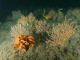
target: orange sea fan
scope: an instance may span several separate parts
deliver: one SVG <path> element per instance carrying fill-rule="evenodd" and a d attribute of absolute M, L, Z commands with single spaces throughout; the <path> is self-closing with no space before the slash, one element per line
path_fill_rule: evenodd
<path fill-rule="evenodd" d="M 18 35 L 20 36 L 17 36 L 14 42 L 13 46 L 15 49 L 20 51 L 23 50 L 27 51 L 28 49 L 34 47 L 35 41 L 34 42 L 34 37 L 32 36 Z"/>

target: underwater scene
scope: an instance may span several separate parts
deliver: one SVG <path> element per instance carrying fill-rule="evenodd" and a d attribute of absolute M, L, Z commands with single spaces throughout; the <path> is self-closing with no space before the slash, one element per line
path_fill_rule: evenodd
<path fill-rule="evenodd" d="M 16 9 L 15 10 L 11 8 L 13 10 L 7 10 L 10 6 L 8 8 L 8 4 L 6 10 L 3 7 L 1 11 L 4 9 L 4 11 L 2 12 L 0 12 L 1 13 L 0 16 L 0 60 L 80 60 L 80 8 L 74 8 L 70 9 L 58 8 L 57 9 L 53 8 L 43 8 L 33 9 L 35 10 L 28 9 L 28 10 L 23 8 L 23 10 L 19 9 L 14 8 Z M 9 12 L 7 13 L 5 13 L 5 11 Z M 6 0 L 4 1 L 8 2 Z M 10 4 L 11 4 L 10 2 L 9 6 Z M 33 8 L 35 8 L 34 6 Z M 6 18 L 5 16 L 6 14 Z M 21 5 L 20 6 L 21 8 Z"/>

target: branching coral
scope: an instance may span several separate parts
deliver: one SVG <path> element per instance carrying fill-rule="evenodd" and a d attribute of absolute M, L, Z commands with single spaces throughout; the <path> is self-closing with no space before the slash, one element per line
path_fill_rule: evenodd
<path fill-rule="evenodd" d="M 65 21 L 61 24 L 59 24 L 54 27 L 53 25 L 52 30 L 52 31 L 47 32 L 51 34 L 48 35 L 50 36 L 52 41 L 47 41 L 47 43 L 49 43 L 53 45 L 54 46 L 60 45 L 64 45 L 64 43 L 68 40 L 70 39 L 68 38 L 72 38 L 71 37 L 75 32 L 75 28 L 73 28 L 73 26 L 67 22 Z"/>
<path fill-rule="evenodd" d="M 57 13 L 53 10 L 50 10 L 48 13 L 48 14 L 43 14 L 43 16 L 45 19 L 46 20 L 55 19 L 57 17 Z M 43 12 L 45 13 L 45 11 Z"/>
<path fill-rule="evenodd" d="M 18 24 L 21 24 L 25 26 L 27 24 L 33 24 L 34 20 L 36 20 L 36 19 L 32 13 L 31 13 L 27 16 L 21 16 L 19 20 L 18 18 Z"/>
<path fill-rule="evenodd" d="M 76 12 L 75 11 L 74 9 L 71 13 L 71 10 L 70 13 L 71 15 L 66 15 L 66 20 L 64 14 L 62 9 L 61 9 L 56 12 L 51 10 L 49 13 L 44 15 L 42 19 L 41 17 L 42 20 L 36 19 L 32 13 L 27 16 L 22 15 L 20 12 L 17 12 L 20 13 L 19 16 L 15 17 L 17 16 L 15 14 L 17 14 L 16 11 L 14 15 L 15 19 L 15 20 L 18 19 L 17 24 L 11 27 L 11 32 L 10 30 L 11 37 L 8 36 L 10 35 L 4 34 L 3 35 L 7 35 L 5 39 L 0 39 L 0 40 L 4 40 L 6 39 L 8 40 L 4 41 L 3 42 L 0 46 L 0 60 L 80 60 L 79 46 L 80 44 L 80 36 L 79 38 L 80 32 L 79 33 L 80 28 L 80 24 L 74 24 L 74 25 L 73 27 L 72 20 L 67 21 L 67 20 L 69 17 L 70 16 L 72 19 L 71 14 L 72 15 L 76 16 L 76 14 L 80 15 L 77 13 L 80 11 Z M 73 21 L 75 22 L 76 21 L 77 23 L 77 20 Z M 75 17 L 79 19 L 79 17 Z M 5 24 L 6 25 L 9 23 Z M 8 39 L 11 38 L 13 39 Z M 2 35 L 0 36 L 2 37 Z M 46 41 L 46 45 L 45 43 Z M 53 21 L 50 21 L 51 20 Z"/>
<path fill-rule="evenodd" d="M 72 20 L 76 19 L 77 21 L 74 22 L 80 21 L 80 16 L 79 12 L 80 14 L 80 9 L 75 9 L 73 10 L 69 10 L 67 13 L 68 18 L 71 18 Z"/>
<path fill-rule="evenodd" d="M 9 41 L 10 42 L 7 41 L 3 42 L 0 46 L 0 60 L 8 60 L 6 59 L 11 60 L 13 60 L 14 56 L 14 52 L 16 51 L 12 48 L 12 43 L 13 42 Z"/>
<path fill-rule="evenodd" d="M 27 60 L 27 56 L 33 55 L 32 54 L 32 49 L 28 49 L 30 50 L 26 52 L 22 51 L 18 51 L 14 50 L 15 49 L 11 46 L 13 46 L 13 42 L 9 40 L 8 40 L 4 42 L 0 45 L 0 60 Z"/>
<path fill-rule="evenodd" d="M 15 37 L 14 38 L 19 35 L 27 35 L 25 34 L 29 35 L 31 33 L 28 29 L 27 27 L 27 29 L 23 26 L 20 24 L 18 24 L 12 27 L 11 28 L 11 32 L 10 30 L 11 37 Z"/>
<path fill-rule="evenodd" d="M 47 25 L 46 21 L 41 21 L 43 20 L 39 21 L 35 21 L 35 29 L 37 33 L 41 33 L 46 31 L 46 25 Z"/>
<path fill-rule="evenodd" d="M 26 25 L 27 21 L 25 16 L 21 16 L 19 20 L 18 18 L 18 24 Z"/>
<path fill-rule="evenodd" d="M 22 16 L 18 22 L 18 24 L 12 27 L 11 27 L 11 31 L 10 31 L 11 37 L 13 37 L 16 40 L 14 41 L 14 48 L 16 48 L 17 50 L 23 50 L 24 49 L 24 50 L 28 50 L 29 48 L 34 46 L 34 37 L 30 35 L 34 35 L 32 34 L 33 32 L 32 32 L 33 31 L 33 27 L 32 27 L 33 25 L 31 25 L 32 24 L 32 20 L 31 21 L 27 20 L 27 19 L 32 19 L 33 18 L 31 14 L 31 17 L 30 16 L 28 17 Z M 28 18 L 26 19 L 26 18 Z M 22 21 L 22 22 L 21 22 Z"/>

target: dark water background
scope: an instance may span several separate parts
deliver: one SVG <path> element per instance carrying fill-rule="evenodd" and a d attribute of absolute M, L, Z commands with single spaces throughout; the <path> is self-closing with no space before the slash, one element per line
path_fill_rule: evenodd
<path fill-rule="evenodd" d="M 16 10 L 21 10 L 22 12 L 27 11 L 33 11 L 38 9 L 51 8 L 57 9 L 62 8 L 63 8 L 64 12 L 65 11 L 69 9 L 76 8 L 80 8 L 80 0 L 0 0 L 0 20 L 1 22 L 5 22 L 6 21 L 6 17 L 13 11 Z"/>

